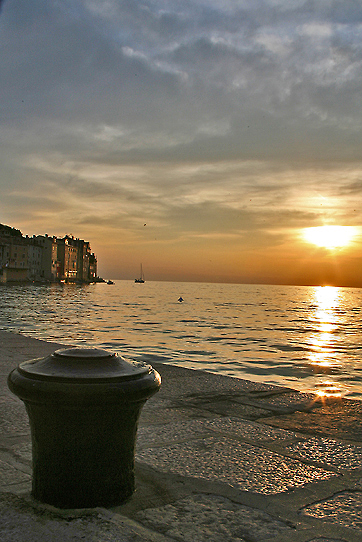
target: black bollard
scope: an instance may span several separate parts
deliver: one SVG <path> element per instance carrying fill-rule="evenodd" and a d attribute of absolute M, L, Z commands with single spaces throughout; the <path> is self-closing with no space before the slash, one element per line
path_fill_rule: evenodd
<path fill-rule="evenodd" d="M 134 492 L 134 462 L 136 431 L 141 408 L 148 398 L 158 391 L 161 383 L 160 375 L 149 365 L 138 362 L 130 362 L 119 356 L 100 349 L 84 348 L 71 348 L 57 351 L 50 356 L 21 363 L 8 377 L 9 389 L 25 403 L 31 430 L 33 463 L 32 496 L 40 501 L 61 508 L 81 508 L 117 505 L 127 500 Z"/>

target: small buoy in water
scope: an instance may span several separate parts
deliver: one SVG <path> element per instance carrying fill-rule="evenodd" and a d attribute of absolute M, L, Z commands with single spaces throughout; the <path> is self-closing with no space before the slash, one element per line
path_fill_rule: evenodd
<path fill-rule="evenodd" d="M 182 297 L 180 296 L 178 300 L 179 303 L 180 301 L 180 303 L 184 301 Z"/>

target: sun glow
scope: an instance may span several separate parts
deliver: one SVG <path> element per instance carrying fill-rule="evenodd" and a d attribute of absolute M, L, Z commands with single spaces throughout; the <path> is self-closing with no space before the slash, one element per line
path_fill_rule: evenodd
<path fill-rule="evenodd" d="M 314 333 L 310 335 L 310 352 L 309 357 L 314 373 L 319 375 L 320 382 L 316 383 L 317 395 L 321 398 L 339 398 L 343 396 L 345 391 L 338 380 L 331 380 L 330 376 L 334 374 L 338 374 L 339 362 L 337 353 L 338 351 L 338 327 L 342 322 L 342 317 L 340 311 L 342 295 L 340 288 L 326 286 L 314 288 L 314 296 L 315 309 L 311 316 L 315 329 Z"/>
<path fill-rule="evenodd" d="M 303 236 L 305 240 L 318 246 L 330 249 L 338 248 L 347 246 L 357 234 L 357 228 L 350 226 L 338 226 L 324 226 L 307 228 L 303 230 Z"/>

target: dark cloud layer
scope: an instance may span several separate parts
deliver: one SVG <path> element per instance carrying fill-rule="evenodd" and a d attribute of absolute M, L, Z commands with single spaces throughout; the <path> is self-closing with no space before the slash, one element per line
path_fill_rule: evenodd
<path fill-rule="evenodd" d="M 80 125 L 91 131 L 101 124 L 121 126 L 128 132 L 119 141 L 118 150 L 127 152 L 127 147 L 139 147 L 131 139 L 141 131 L 148 140 L 155 134 L 166 134 L 173 146 L 185 153 L 195 140 L 201 156 L 206 156 L 205 147 L 209 142 L 217 158 L 222 158 L 231 144 L 235 152 L 273 155 L 283 147 L 292 155 L 303 138 L 310 137 L 321 153 L 326 155 L 326 133 L 333 129 L 334 153 L 351 158 L 350 144 L 357 146 L 361 143 L 359 125 L 357 120 L 361 78 L 361 32 L 359 25 L 362 10 L 353 3 L 344 2 L 342 11 L 339 2 L 292 2 L 288 9 L 285 2 L 236 3 L 240 8 L 227 3 L 211 2 L 82 2 L 75 6 L 66 0 L 52 3 L 38 1 L 30 8 L 28 2 L 18 0 L 8 3 L 2 19 L 3 56 L 1 61 L 3 103 L 7 102 L 6 117 L 9 123 L 56 120 L 66 123 L 70 131 Z M 152 154 L 157 160 L 165 150 L 163 145 L 152 149 Z M 223 125 L 219 135 L 218 124 Z"/>

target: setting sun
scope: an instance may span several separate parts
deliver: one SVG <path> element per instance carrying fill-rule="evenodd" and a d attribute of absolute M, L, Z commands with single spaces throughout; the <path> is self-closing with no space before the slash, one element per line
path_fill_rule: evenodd
<path fill-rule="evenodd" d="M 334 226 L 326 226 L 306 228 L 303 232 L 304 239 L 320 247 L 331 249 L 347 246 L 357 234 L 357 228 L 350 226 Z"/>

